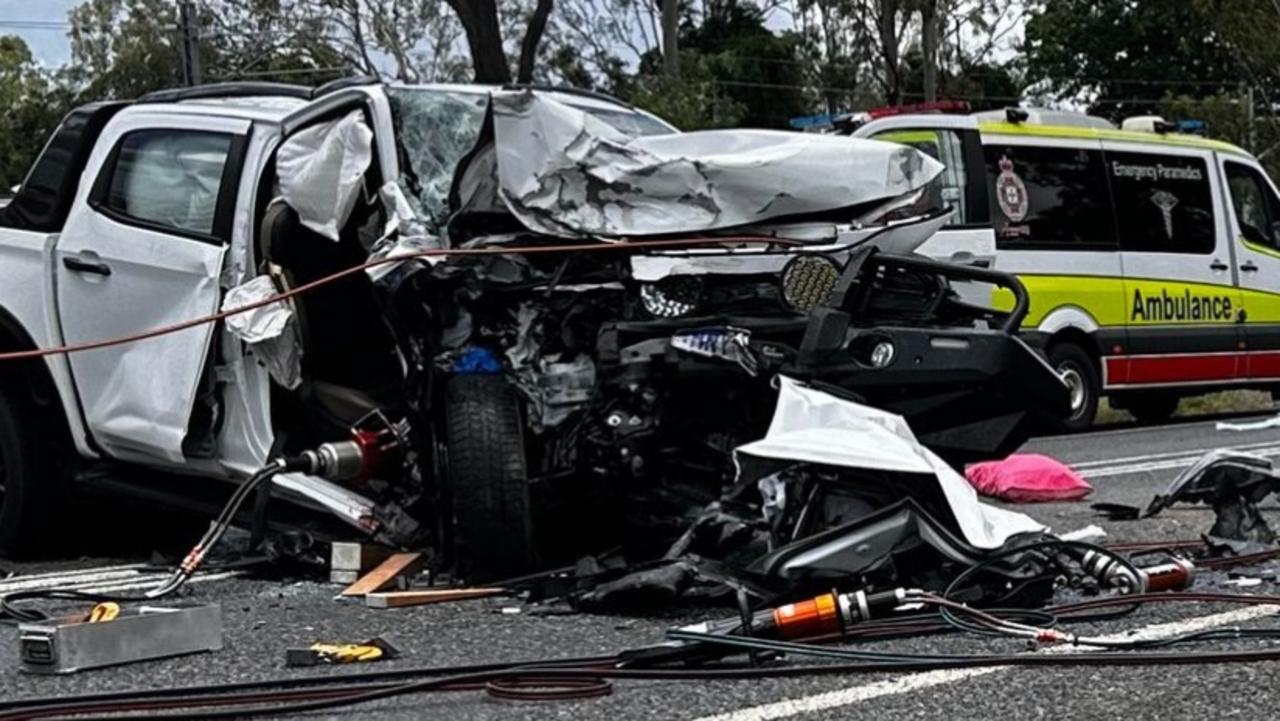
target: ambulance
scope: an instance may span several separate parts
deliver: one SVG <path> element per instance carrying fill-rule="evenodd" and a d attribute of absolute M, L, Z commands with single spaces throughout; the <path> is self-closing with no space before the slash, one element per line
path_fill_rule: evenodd
<path fill-rule="evenodd" d="M 856 128 L 853 135 L 908 144 L 928 152 L 947 166 L 929 190 L 930 200 L 955 208 L 950 223 L 917 251 L 932 257 L 992 267 L 1018 275 L 1030 293 L 1030 310 L 1021 328 L 1027 339 L 1042 350 L 1071 387 L 1071 413 L 1061 424 L 1065 431 L 1090 427 L 1102 396 L 1144 422 L 1171 417 L 1181 397 L 1232 388 L 1280 389 L 1280 194 L 1255 157 L 1235 145 L 1177 132 L 1176 126 L 1155 117 L 1131 118 L 1119 129 L 1104 119 L 1072 113 L 1013 108 L 1001 111 L 963 115 L 901 114 L 872 119 Z"/>

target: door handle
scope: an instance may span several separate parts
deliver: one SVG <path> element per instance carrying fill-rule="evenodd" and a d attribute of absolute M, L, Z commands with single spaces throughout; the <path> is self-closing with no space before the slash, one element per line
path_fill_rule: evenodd
<path fill-rule="evenodd" d="M 1240 266 L 1240 270 L 1246 272 L 1254 272 L 1258 271 L 1259 267 L 1251 261 L 1247 261 L 1247 262 Z"/>
<path fill-rule="evenodd" d="M 1216 271 L 1225 271 L 1229 270 L 1229 266 L 1217 259 L 1214 259 L 1210 266 L 1211 270 Z"/>
<path fill-rule="evenodd" d="M 64 257 L 62 261 L 65 268 L 77 272 L 89 273 L 107 277 L 111 275 L 111 269 L 107 264 L 100 262 L 84 260 L 76 257 Z"/>

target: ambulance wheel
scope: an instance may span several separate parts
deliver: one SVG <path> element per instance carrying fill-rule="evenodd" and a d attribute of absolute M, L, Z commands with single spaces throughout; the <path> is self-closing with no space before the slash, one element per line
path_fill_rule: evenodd
<path fill-rule="evenodd" d="M 52 480 L 44 476 L 41 449 L 35 431 L 40 425 L 31 421 L 32 415 L 20 395 L 0 385 L 0 553 L 11 555 L 20 554 L 37 546 L 36 535 L 44 525 L 53 496 L 45 482 Z"/>
<path fill-rule="evenodd" d="M 1123 399 L 1122 407 L 1141 423 L 1155 423 L 1165 421 L 1172 417 L 1177 410 L 1180 400 L 1178 396 L 1166 393 L 1144 393 L 1130 396 Z"/>
<path fill-rule="evenodd" d="M 500 375 L 474 374 L 453 377 L 445 389 L 444 425 L 446 448 L 445 474 L 452 504 L 454 546 L 460 564 L 472 578 L 496 578 L 528 570 L 536 564 L 530 494 L 524 443 L 524 426 L 521 405 L 512 387 Z"/>
<path fill-rule="evenodd" d="M 1100 385 L 1097 367 L 1088 353 L 1073 343 L 1063 342 L 1051 346 L 1047 354 L 1049 362 L 1059 373 L 1068 387 L 1070 394 L 1070 404 L 1067 416 L 1056 420 L 1054 424 L 1058 431 L 1078 431 L 1088 429 L 1094 421 L 1100 396 Z"/>

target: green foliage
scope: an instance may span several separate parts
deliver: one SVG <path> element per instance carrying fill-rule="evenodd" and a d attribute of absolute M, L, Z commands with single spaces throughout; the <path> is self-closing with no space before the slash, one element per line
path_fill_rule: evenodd
<path fill-rule="evenodd" d="M 722 87 L 723 93 L 744 108 L 740 123 L 750 127 L 785 128 L 790 118 L 810 112 L 811 105 L 804 93 L 804 68 L 799 56 L 801 38 L 793 33 L 775 34 L 766 27 L 764 14 L 759 7 L 743 0 L 718 0 L 708 3 L 701 23 L 694 25 L 687 16 L 682 26 L 679 41 L 682 49 L 699 53 L 711 81 Z"/>
<path fill-rule="evenodd" d="M 1251 122 L 1248 95 L 1238 92 L 1219 94 L 1204 98 L 1194 98 L 1183 95 L 1166 99 L 1159 107 L 1159 114 L 1170 120 L 1199 120 L 1205 122 L 1207 136 L 1236 144 L 1258 156 L 1269 176 L 1280 180 L 1280 128 L 1273 117 L 1260 115 L 1255 111 Z"/>
<path fill-rule="evenodd" d="M 954 69 L 946 67 L 939 68 L 937 98 L 966 98 L 975 112 L 1017 105 L 1021 96 L 1022 81 L 1019 75 L 1009 67 L 988 63 L 973 63 Z M 904 80 L 904 90 L 909 102 L 918 102 L 923 96 L 923 59 L 918 50 L 908 53 L 905 59 L 906 69 Z"/>
<path fill-rule="evenodd" d="M 16 36 L 0 36 L 0 105 L 8 110 L 0 118 L 0 189 L 5 190 L 21 182 L 30 163 L 43 145 L 49 132 L 57 123 L 61 113 L 58 100 L 61 95 L 55 79 L 37 65 L 24 41 Z"/>
<path fill-rule="evenodd" d="M 1057 99 L 1086 98 L 1092 112 L 1118 119 L 1125 116 L 1148 113 L 1168 94 L 1169 88 L 1176 87 L 1198 96 L 1212 95 L 1234 85 L 1238 74 L 1230 53 L 1192 0 L 1163 0 L 1159 2 L 1136 2 L 1132 0 L 1055 0 L 1043 2 L 1026 22 L 1027 81 L 1043 83 Z"/>
<path fill-rule="evenodd" d="M 638 77 L 629 88 L 629 99 L 633 104 L 657 115 L 683 130 L 693 130 L 735 126 L 741 124 L 749 109 L 723 90 L 717 82 L 712 62 L 695 51 L 681 51 L 681 75 L 673 80 L 660 74 L 648 74 Z"/>
<path fill-rule="evenodd" d="M 172 28 L 177 26 L 177 4 L 168 0 L 89 0 L 69 13 L 71 48 L 75 73 L 83 82 L 83 93 L 86 98 L 132 98 L 156 89 L 178 85 L 181 81 L 181 58 L 179 41 Z"/>

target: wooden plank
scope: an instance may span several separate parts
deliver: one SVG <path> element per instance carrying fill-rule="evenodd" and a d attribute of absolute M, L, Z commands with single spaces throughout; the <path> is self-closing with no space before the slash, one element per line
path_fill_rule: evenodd
<path fill-rule="evenodd" d="M 503 588 L 459 588 L 457 589 L 433 589 L 370 593 L 365 596 L 367 608 L 395 608 L 490 597 L 507 593 Z"/>
<path fill-rule="evenodd" d="M 340 594 L 344 596 L 361 596 L 383 590 L 394 584 L 397 578 L 417 572 L 425 561 L 422 553 L 395 553 L 367 574 L 363 576 Z"/>

